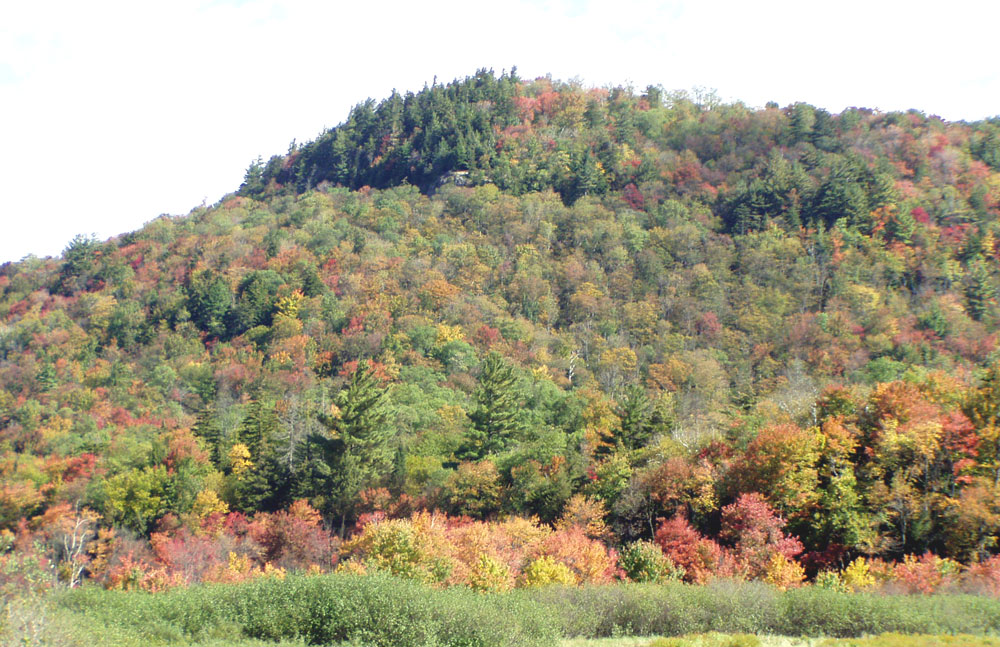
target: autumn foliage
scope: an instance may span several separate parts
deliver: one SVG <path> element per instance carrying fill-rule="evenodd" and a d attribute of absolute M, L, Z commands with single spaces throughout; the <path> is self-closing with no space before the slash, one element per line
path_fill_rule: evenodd
<path fill-rule="evenodd" d="M 921 113 L 849 109 L 835 115 L 804 103 L 755 109 L 702 93 L 604 88 L 483 71 L 468 78 L 356 106 L 345 122 L 250 168 L 239 190 L 184 217 L 162 217 L 108 242 L 77 235 L 59 258 L 29 258 L 0 267 L 0 568 L 11 587 L 77 586 L 88 579 L 111 587 L 156 590 L 202 581 L 235 581 L 292 572 L 385 572 L 434 584 L 488 590 L 621 580 L 748 578 L 786 589 L 808 583 L 850 590 L 995 592 L 1000 528 L 1000 131 L 995 121 L 952 123 Z"/>

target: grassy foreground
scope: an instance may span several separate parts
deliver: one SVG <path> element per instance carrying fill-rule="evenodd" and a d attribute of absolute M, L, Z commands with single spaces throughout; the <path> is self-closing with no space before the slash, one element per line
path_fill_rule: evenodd
<path fill-rule="evenodd" d="M 44 600 L 20 601 L 7 606 L 3 644 L 102 645 L 176 645 L 345 644 L 393 647 L 423 646 L 488 647 L 582 646 L 623 647 L 651 644 L 652 638 L 625 641 L 627 636 L 674 636 L 658 639 L 652 647 L 767 647 L 771 645 L 803 645 L 827 647 L 902 647 L 939 644 L 960 647 L 1000 646 L 996 638 L 982 638 L 1000 633 L 1000 600 L 966 595 L 905 596 L 846 594 L 815 588 L 780 592 L 756 583 L 720 581 L 708 586 L 668 585 L 622 585 L 586 588 L 548 588 L 486 595 L 465 589 L 436 590 L 408 580 L 368 576 L 329 575 L 264 578 L 237 585 L 204 585 L 154 594 L 85 588 L 56 594 Z M 888 633 L 923 634 L 920 641 L 900 636 L 838 642 L 828 640 Z M 777 639 L 766 636 L 804 636 L 820 640 Z M 939 643 L 930 642 L 930 635 L 945 635 Z M 611 642 L 578 642 L 611 637 Z"/>

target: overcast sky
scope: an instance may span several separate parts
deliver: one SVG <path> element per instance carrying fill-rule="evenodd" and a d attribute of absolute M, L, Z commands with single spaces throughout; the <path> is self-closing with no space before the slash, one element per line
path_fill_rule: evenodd
<path fill-rule="evenodd" d="M 948 3 L 909 1 L 759 2 L 525 1 L 334 2 L 315 0 L 173 0 L 169 2 L 32 0 L 0 6 L 0 238 L 0 261 L 59 254 L 73 235 L 94 233 L 102 239 L 134 229 L 163 213 L 184 214 L 237 188 L 251 160 L 285 152 L 291 140 L 306 141 L 344 120 L 351 106 L 368 97 L 380 100 L 394 89 L 417 91 L 436 76 L 442 82 L 473 74 L 478 68 L 517 69 L 520 77 L 578 78 L 588 86 L 660 84 L 667 89 L 710 88 L 724 98 L 757 106 L 805 101 L 837 112 L 851 105 L 887 110 L 914 108 L 952 120 L 971 120 L 1000 114 L 1000 66 L 996 66 L 994 29 L 1000 20 L 1000 2 L 953 0 Z"/>

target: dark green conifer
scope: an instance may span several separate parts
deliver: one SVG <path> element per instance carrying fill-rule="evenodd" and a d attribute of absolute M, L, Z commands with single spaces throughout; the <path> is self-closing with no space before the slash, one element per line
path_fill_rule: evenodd
<path fill-rule="evenodd" d="M 619 432 L 616 439 L 618 445 L 629 450 L 633 450 L 643 446 L 648 440 L 652 433 L 651 417 L 653 412 L 652 405 L 643 388 L 637 385 L 628 385 L 618 403 L 618 409 L 617 413 L 621 422 Z"/>
<path fill-rule="evenodd" d="M 250 452 L 252 461 L 257 462 L 268 446 L 272 444 L 273 437 L 278 427 L 277 417 L 272 404 L 255 399 L 249 406 L 248 412 L 241 422 L 238 432 L 238 442 L 247 446 Z"/>
<path fill-rule="evenodd" d="M 501 453 L 507 448 L 511 441 L 523 427 L 516 388 L 516 379 L 513 368 L 498 352 L 492 350 L 484 360 L 478 386 L 474 394 L 477 406 L 469 415 L 473 427 L 459 453 L 459 458 L 466 460 L 479 460 L 488 455 Z"/>
<path fill-rule="evenodd" d="M 194 435 L 203 439 L 208 450 L 210 459 L 215 467 L 221 464 L 223 433 L 222 426 L 216 415 L 216 410 L 214 404 L 210 403 L 198 416 L 192 431 Z"/>
<path fill-rule="evenodd" d="M 996 298 L 997 290 L 989 271 L 981 258 L 978 258 L 970 264 L 968 282 L 966 289 L 969 313 L 974 320 L 981 320 L 986 314 Z"/>
<path fill-rule="evenodd" d="M 360 363 L 347 385 L 336 394 L 332 413 L 321 415 L 320 420 L 327 429 L 327 434 L 315 434 L 308 443 L 307 451 L 311 454 L 314 448 L 323 458 L 324 466 L 310 465 L 310 471 L 314 481 L 311 494 L 322 496 L 328 511 L 340 517 L 342 534 L 360 491 L 368 487 L 377 486 L 393 469 L 395 454 L 393 442 L 395 431 L 388 402 L 388 390 L 380 383 L 369 361 Z"/>

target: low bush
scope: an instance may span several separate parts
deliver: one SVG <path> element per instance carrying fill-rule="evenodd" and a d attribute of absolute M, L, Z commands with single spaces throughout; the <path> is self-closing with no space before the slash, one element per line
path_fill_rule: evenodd
<path fill-rule="evenodd" d="M 674 636 L 714 631 L 734 633 L 764 633 L 780 622 L 776 615 L 781 612 L 775 600 L 782 594 L 761 583 L 718 580 L 704 586 L 669 583 L 663 585 L 629 584 L 574 589 L 552 587 L 522 594 L 546 609 L 546 614 L 559 621 L 562 635 L 596 638 L 620 635 L 651 635 Z"/>
<path fill-rule="evenodd" d="M 655 543 L 647 541 L 637 541 L 627 545 L 622 549 L 619 559 L 619 564 L 627 577 L 634 582 L 645 583 L 659 583 L 679 580 L 683 578 L 685 574 L 684 570 L 672 562 Z"/>
<path fill-rule="evenodd" d="M 157 593 L 108 591 L 92 588 L 65 592 L 58 597 L 58 605 L 93 620 L 99 626 L 126 630 L 151 643 L 200 641 L 221 638 L 248 638 L 272 641 L 299 640 L 311 644 L 350 642 L 376 646 L 453 645 L 464 647 L 526 647 L 555 644 L 556 627 L 542 615 L 542 608 L 518 597 L 480 594 L 467 589 L 434 590 L 413 581 L 379 576 L 326 575 L 309 577 L 262 578 L 236 585 L 203 585 Z"/>
<path fill-rule="evenodd" d="M 349 642 L 386 647 L 428 645 L 472 647 L 528 647 L 554 645 L 557 637 L 599 638 L 617 636 L 681 636 L 727 634 L 846 637 L 889 633 L 994 635 L 1000 631 L 1000 600 L 967 595 L 896 595 L 844 592 L 812 586 L 783 592 L 759 582 L 716 580 L 700 587 L 677 582 L 579 587 L 552 585 L 511 591 L 503 594 L 485 593 L 462 587 L 439 589 L 404 578 L 331 574 L 313 576 L 264 577 L 237 584 L 200 585 L 157 593 L 110 591 L 87 587 L 60 593 L 54 598 L 60 610 L 78 615 L 85 625 L 132 636 L 139 644 L 247 639 L 325 644 Z M 94 635 L 93 642 L 102 642 L 102 635 Z"/>
<path fill-rule="evenodd" d="M 780 635 L 850 637 L 888 632 L 937 634 L 944 633 L 990 634 L 1000 632 L 1000 600 L 968 595 L 894 595 L 844 592 L 816 587 L 805 587 L 782 592 L 758 582 L 715 580 L 703 586 L 674 583 L 662 585 L 634 584 L 573 589 L 552 587 L 519 594 L 546 609 L 546 614 L 557 621 L 562 636 L 595 638 L 619 635 L 646 635 L 679 636 L 712 632 Z"/>

